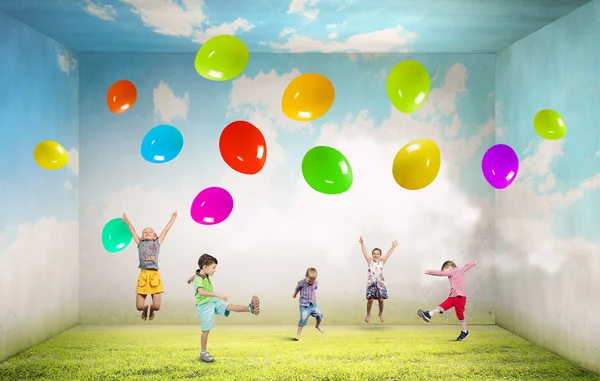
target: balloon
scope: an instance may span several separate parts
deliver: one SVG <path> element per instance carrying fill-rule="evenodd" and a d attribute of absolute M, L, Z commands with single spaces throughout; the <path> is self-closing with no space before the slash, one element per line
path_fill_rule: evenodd
<path fill-rule="evenodd" d="M 177 157 L 183 148 L 184 139 L 180 131 L 175 127 L 168 125 L 160 125 L 151 129 L 144 137 L 141 146 L 141 154 L 144 159 L 151 163 L 165 163 L 170 161 Z"/>
<path fill-rule="evenodd" d="M 196 56 L 194 64 L 195 68 L 199 75 L 207 79 L 215 81 L 224 81 L 233 79 L 242 73 L 246 67 L 249 61 L 249 53 L 247 48 L 243 41 L 234 36 L 228 35 L 220 35 L 211 38 L 202 45 Z"/>
<path fill-rule="evenodd" d="M 132 82 L 125 80 L 121 80 L 112 84 L 107 93 L 106 98 L 107 104 L 110 111 L 116 114 L 120 114 L 126 112 L 135 104 L 137 97 L 137 91 L 135 86 Z"/>
<path fill-rule="evenodd" d="M 203 225 L 215 225 L 220 223 L 227 219 L 233 210 L 234 201 L 230 193 L 225 189 L 218 187 L 210 187 L 201 191 L 194 199 L 191 206 L 191 216 L 194 221 Z"/>
<path fill-rule="evenodd" d="M 122 218 L 114 218 L 105 225 L 102 231 L 102 243 L 105 250 L 111 253 L 116 253 L 126 248 L 132 240 L 132 236 L 127 225 Z"/>
<path fill-rule="evenodd" d="M 317 146 L 309 150 L 305 155 L 302 161 L 302 172 L 305 180 L 311 188 L 321 193 L 328 194 L 340 194 L 349 190 L 353 182 L 353 173 L 350 164 L 343 154 L 334 148 L 326 146 Z"/>
<path fill-rule="evenodd" d="M 388 76 L 386 84 L 386 88 L 390 101 L 397 109 L 403 113 L 408 114 L 415 112 L 422 106 L 427 99 L 430 91 L 430 78 L 426 68 L 418 62 L 413 60 L 407 60 L 399 63 L 393 67 Z"/>
<path fill-rule="evenodd" d="M 540 137 L 549 140 L 557 140 L 563 138 L 566 133 L 566 124 L 565 122 L 559 113 L 553 110 L 541 110 L 534 116 L 534 128 Z"/>
<path fill-rule="evenodd" d="M 244 174 L 252 175 L 258 173 L 264 166 L 267 155 L 267 150 L 265 138 L 259 129 L 249 122 L 243 121 L 234 121 L 225 127 L 221 134 L 219 142 L 219 150 L 224 161 L 234 170 Z"/>
<path fill-rule="evenodd" d="M 69 155 L 65 148 L 57 142 L 48 140 L 40 143 L 34 148 L 34 158 L 37 164 L 42 168 L 46 170 L 56 170 L 61 168 L 68 163 Z"/>
<path fill-rule="evenodd" d="M 334 102 L 335 92 L 333 85 L 327 78 L 319 74 L 310 73 L 300 75 L 290 82 L 284 92 L 282 98 L 282 111 L 289 119 L 297 121 L 309 121 L 317 119 L 326 114 Z"/>
<path fill-rule="evenodd" d="M 507 187 L 513 182 L 517 175 L 519 167 L 519 160 L 517 155 L 513 149 L 509 146 L 504 144 L 498 144 L 489 148 L 484 155 L 482 161 L 482 172 L 487 182 L 493 187 L 497 189 L 503 189 Z"/>
<path fill-rule="evenodd" d="M 429 139 L 418 139 L 410 142 L 401 148 L 397 153 L 393 161 L 392 168 L 392 172 L 394 179 L 398 185 L 408 190 L 419 190 L 425 188 L 433 182 L 439 173 L 441 158 L 439 149 L 436 143 Z"/>

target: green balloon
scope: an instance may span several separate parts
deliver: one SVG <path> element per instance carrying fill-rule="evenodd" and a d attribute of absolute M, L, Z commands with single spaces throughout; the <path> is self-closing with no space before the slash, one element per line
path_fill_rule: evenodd
<path fill-rule="evenodd" d="M 210 39 L 203 44 L 197 53 L 194 64 L 195 68 L 199 75 L 207 79 L 215 81 L 225 81 L 233 79 L 242 73 L 246 67 L 249 61 L 249 52 L 244 42 L 235 36 L 227 35 L 219 35 Z"/>
<path fill-rule="evenodd" d="M 553 110 L 544 109 L 538 112 L 534 118 L 534 128 L 538 135 L 544 139 L 551 140 L 557 140 L 563 138 L 566 134 L 567 127 L 565 121 L 559 113 Z"/>
<path fill-rule="evenodd" d="M 111 253 L 116 253 L 126 248 L 132 240 L 132 236 L 127 225 L 122 218 L 116 218 L 109 221 L 104 227 L 102 231 L 102 242 L 105 250 Z"/>
<path fill-rule="evenodd" d="M 430 78 L 426 68 L 418 62 L 413 60 L 407 60 L 399 63 L 393 67 L 388 76 L 386 84 L 386 88 L 388 96 L 391 102 L 397 109 L 403 113 L 408 114 L 415 112 L 424 104 L 428 97 L 430 90 Z"/>
<path fill-rule="evenodd" d="M 321 193 L 328 194 L 340 194 L 349 190 L 353 182 L 353 173 L 350 164 L 343 154 L 334 148 L 325 146 L 318 146 L 309 150 L 305 155 L 302 161 L 302 170 L 303 176 L 308 185 L 315 190 Z"/>

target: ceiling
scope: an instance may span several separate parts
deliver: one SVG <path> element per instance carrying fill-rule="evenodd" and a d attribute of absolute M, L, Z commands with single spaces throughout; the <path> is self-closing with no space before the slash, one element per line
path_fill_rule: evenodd
<path fill-rule="evenodd" d="M 201 44 L 213 35 L 234 34 L 243 39 L 251 52 L 282 52 L 286 53 L 317 52 L 331 53 L 344 52 L 378 53 L 395 52 L 438 53 L 492 53 L 500 50 L 585 4 L 591 0 L 0 0 L 0 10 L 77 52 L 106 53 L 195 53 Z"/>

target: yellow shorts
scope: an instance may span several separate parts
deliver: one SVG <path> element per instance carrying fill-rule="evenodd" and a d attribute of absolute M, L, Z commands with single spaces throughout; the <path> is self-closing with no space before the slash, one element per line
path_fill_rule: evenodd
<path fill-rule="evenodd" d="M 137 283 L 136 292 L 137 294 L 148 295 L 163 293 L 164 290 L 160 274 L 158 270 L 146 269 L 142 269 L 139 274 Z"/>

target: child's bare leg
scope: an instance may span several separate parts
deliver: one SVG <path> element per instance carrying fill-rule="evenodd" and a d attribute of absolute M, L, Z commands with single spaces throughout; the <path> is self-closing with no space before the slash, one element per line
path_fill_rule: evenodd
<path fill-rule="evenodd" d="M 321 323 L 321 320 L 319 319 L 318 318 L 315 326 L 316 329 L 322 333 L 324 333 L 324 330 L 320 327 Z"/>
<path fill-rule="evenodd" d="M 295 339 L 295 340 L 299 340 L 303 329 L 303 326 L 298 326 L 297 335 Z"/>
<path fill-rule="evenodd" d="M 158 293 L 160 294 L 152 294 L 152 304 L 150 308 L 149 320 L 153 320 L 155 316 L 155 311 L 159 310 L 161 306 L 161 296 L 162 294 Z"/>
<path fill-rule="evenodd" d="M 237 305 L 229 304 L 226 309 L 227 311 L 238 312 L 238 313 L 249 312 L 248 307 L 248 306 Z"/>
<path fill-rule="evenodd" d="M 141 317 L 144 322 L 147 318 L 148 314 L 148 306 L 145 306 L 145 303 L 146 295 L 140 294 L 136 294 L 136 308 L 138 311 L 142 311 Z"/>
<path fill-rule="evenodd" d="M 365 318 L 365 322 L 369 323 L 370 319 L 371 310 L 374 299 L 373 298 L 369 298 L 367 302 L 367 313 Z"/>
<path fill-rule="evenodd" d="M 379 311 L 378 315 L 380 319 L 381 322 L 383 323 L 385 320 L 383 316 L 384 304 L 384 299 L 382 298 L 378 298 L 379 307 Z"/>
<path fill-rule="evenodd" d="M 203 331 L 201 337 L 201 350 L 203 351 L 207 351 L 207 346 L 208 336 L 210 331 Z"/>
<path fill-rule="evenodd" d="M 464 322 L 460 322 L 460 324 L 462 331 L 465 331 L 466 333 L 467 329 L 466 321 L 462 321 Z"/>

